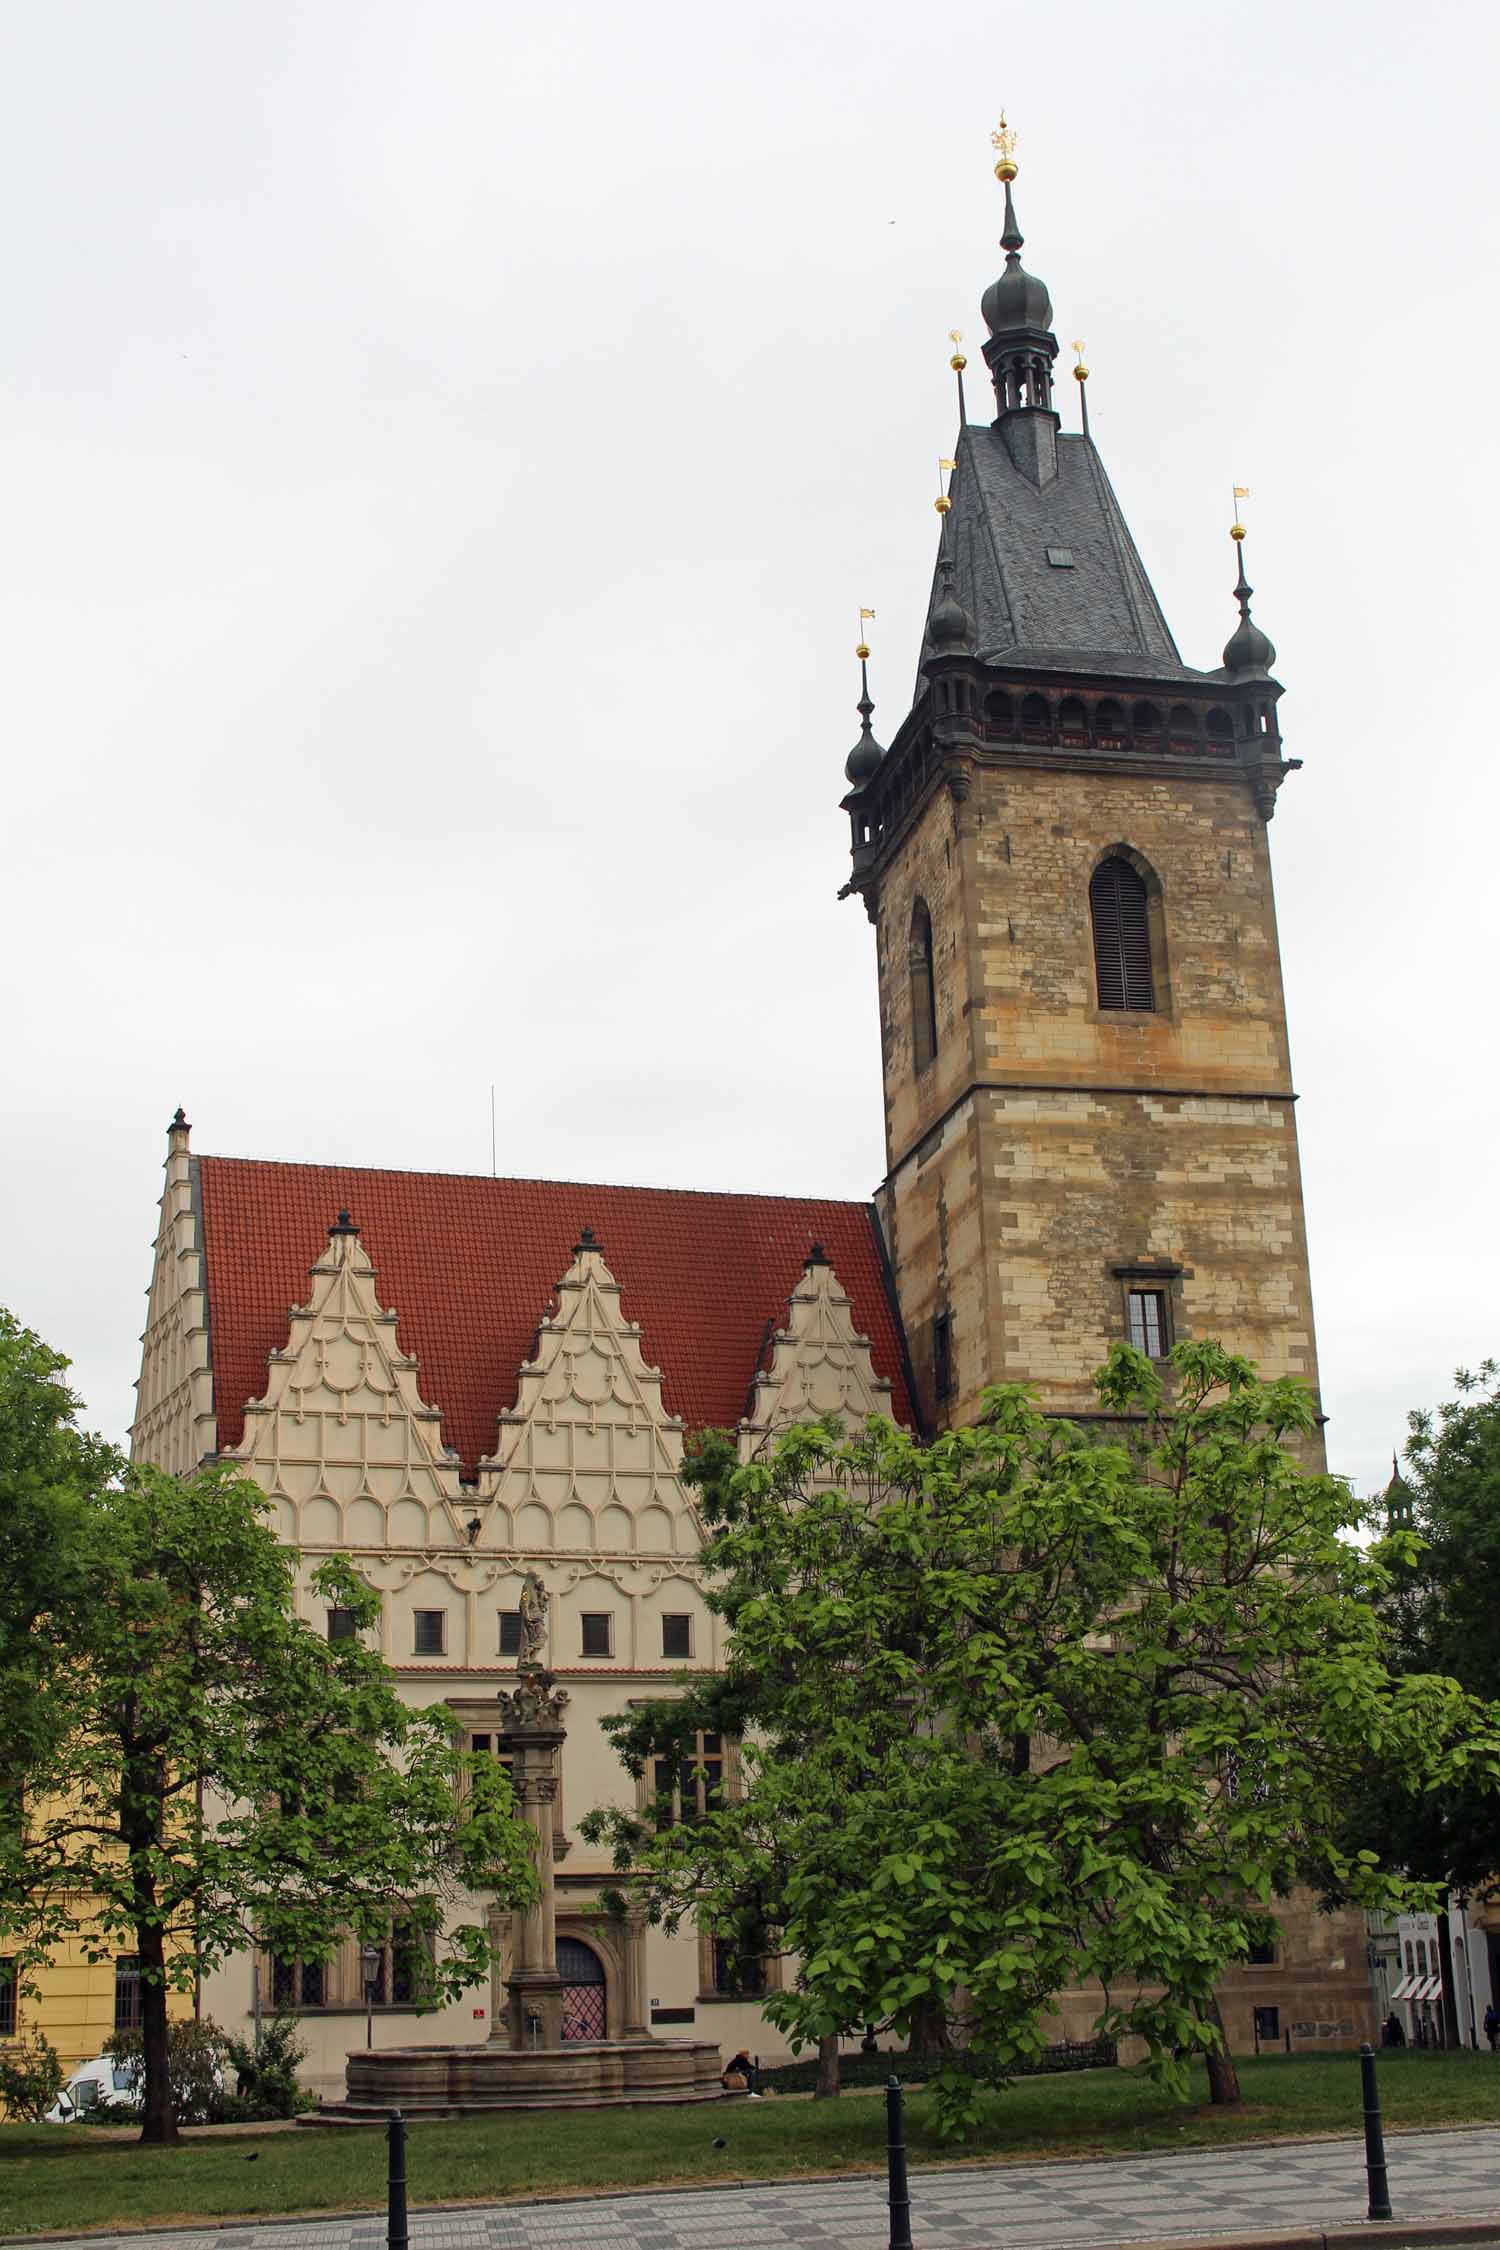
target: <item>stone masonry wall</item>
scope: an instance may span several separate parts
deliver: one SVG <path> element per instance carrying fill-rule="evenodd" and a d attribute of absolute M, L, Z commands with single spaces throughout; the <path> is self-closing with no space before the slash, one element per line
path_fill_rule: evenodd
<path fill-rule="evenodd" d="M 1244 780 L 985 765 L 964 804 L 936 794 L 882 876 L 878 928 L 889 1164 L 881 1205 L 923 1404 L 931 1419 L 969 1419 L 986 1382 L 1028 1380 L 1059 1410 L 1088 1410 L 1090 1374 L 1125 1328 L 1125 1264 L 1161 1270 L 1175 1336 L 1216 1336 L 1273 1374 L 1317 1375 L 1289 1060 L 1267 838 Z M 1087 887 L 1098 861 L 1117 849 L 1131 857 L 1151 891 L 1156 1011 L 1126 1014 L 1097 1008 Z M 922 896 L 933 918 L 939 1050 L 927 1071 L 913 1070 L 909 950 L 913 902 Z M 945 1402 L 933 1399 L 931 1338 L 934 1313 L 950 1311 L 956 1388 Z"/>

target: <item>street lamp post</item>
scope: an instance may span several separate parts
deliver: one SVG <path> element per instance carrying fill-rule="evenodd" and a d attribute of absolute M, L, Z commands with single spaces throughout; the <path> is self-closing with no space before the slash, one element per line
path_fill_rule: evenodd
<path fill-rule="evenodd" d="M 372 2047 L 372 2019 L 373 1999 L 382 1959 L 381 1948 L 368 1940 L 361 1948 L 360 1956 L 362 1968 L 366 2009 L 367 2051 Z"/>

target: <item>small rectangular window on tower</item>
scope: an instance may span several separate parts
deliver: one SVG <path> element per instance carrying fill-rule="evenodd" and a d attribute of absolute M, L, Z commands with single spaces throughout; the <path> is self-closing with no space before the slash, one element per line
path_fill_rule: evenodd
<path fill-rule="evenodd" d="M 612 1655 L 612 1616 L 608 1613 L 581 1613 L 581 1652 L 584 1657 L 607 1658 Z"/>
<path fill-rule="evenodd" d="M 1049 547 L 1046 552 L 1048 564 L 1055 568 L 1075 568 L 1072 550 L 1064 547 Z"/>
<path fill-rule="evenodd" d="M 1157 1289 L 1131 1287 L 1127 1293 L 1128 1339 L 1132 1347 L 1153 1359 L 1165 1358 L 1168 1348 L 1167 1303 L 1165 1291 Z"/>
<path fill-rule="evenodd" d="M 500 1656 L 519 1656 L 523 1643 L 521 1613 L 519 1609 L 499 1611 L 499 1638 L 498 1647 Z"/>
<path fill-rule="evenodd" d="M 413 1653 L 419 1656 L 442 1656 L 445 1652 L 445 1631 L 446 1613 L 441 1610 L 418 1610 L 413 1613 Z"/>
<path fill-rule="evenodd" d="M 949 1397 L 955 1389 L 952 1353 L 952 1319 L 950 1311 L 945 1310 L 934 1316 L 932 1332 L 934 1395 L 940 1400 Z"/>

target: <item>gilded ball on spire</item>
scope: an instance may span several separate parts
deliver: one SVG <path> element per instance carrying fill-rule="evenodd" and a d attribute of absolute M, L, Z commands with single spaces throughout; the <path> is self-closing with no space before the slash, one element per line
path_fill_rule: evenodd
<path fill-rule="evenodd" d="M 1005 184 L 1012 182 L 1019 174 L 1014 152 L 1017 144 L 1017 136 L 1013 128 L 1009 127 L 1003 109 L 998 127 L 990 136 L 991 143 L 997 152 L 997 160 L 994 167 L 996 179 Z"/>

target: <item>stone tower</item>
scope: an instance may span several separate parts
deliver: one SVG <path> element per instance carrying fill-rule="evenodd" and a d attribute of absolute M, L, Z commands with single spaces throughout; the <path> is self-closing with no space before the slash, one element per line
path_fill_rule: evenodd
<path fill-rule="evenodd" d="M 1086 1415 L 1096 1406 L 1089 1376 L 1118 1337 L 1160 1356 L 1179 1337 L 1216 1337 L 1272 1374 L 1317 1380 L 1312 1310 L 1268 836 L 1277 790 L 1286 773 L 1271 642 L 1253 622 L 1237 523 L 1239 624 L 1214 671 L 1183 664 L 1089 433 L 1081 363 L 1082 435 L 1063 434 L 1051 391 L 1057 346 L 1047 288 L 1022 268 L 1009 136 L 1000 135 L 1006 267 L 982 299 L 996 418 L 960 427 L 912 709 L 883 751 L 862 689 L 860 739 L 848 762 L 852 879 L 877 930 L 887 1161 L 879 1203 L 925 1421 L 940 1426 L 972 1419 L 984 1385 L 1026 1380 L 1050 1410 Z"/>

